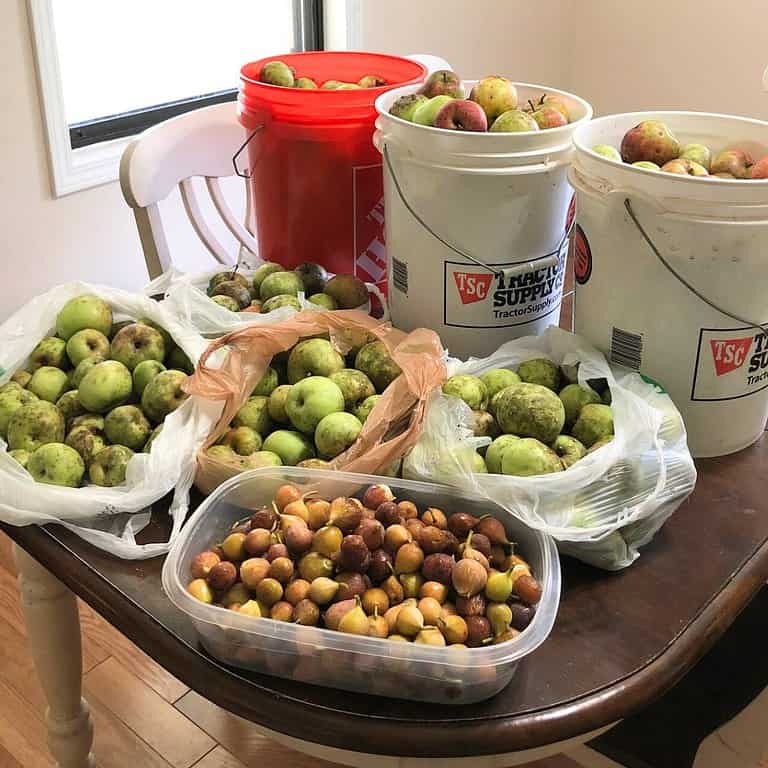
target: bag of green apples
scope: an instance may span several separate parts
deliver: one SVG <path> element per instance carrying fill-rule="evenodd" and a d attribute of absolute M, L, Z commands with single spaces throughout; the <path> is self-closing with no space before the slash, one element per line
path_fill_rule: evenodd
<path fill-rule="evenodd" d="M 199 334 L 182 325 L 158 303 L 145 296 L 74 281 L 54 288 L 29 302 L 0 326 L 0 520 L 15 525 L 60 523 L 91 543 L 120 557 L 134 559 L 150 557 L 167 552 L 184 519 L 194 472 L 194 455 L 220 414 L 217 405 L 186 396 L 180 387 L 208 344 Z M 134 536 L 150 521 L 147 507 L 175 489 L 169 513 L 173 521 L 170 541 L 140 545 Z"/>
<path fill-rule="evenodd" d="M 448 380 L 430 399 L 424 433 L 403 463 L 403 477 L 462 486 L 492 500 L 529 525 L 554 537 L 562 551 L 601 568 L 618 569 L 630 565 L 664 522 L 693 490 L 696 474 L 680 414 L 662 388 L 632 372 L 611 369 L 603 355 L 578 336 L 551 326 L 541 335 L 509 341 L 486 359 L 448 360 Z"/>
<path fill-rule="evenodd" d="M 445 355 L 438 337 L 432 330 L 418 329 L 408 335 L 361 312 L 352 310 L 332 312 L 305 311 L 275 326 L 247 326 L 214 341 L 201 357 L 196 371 L 186 384 L 187 392 L 224 404 L 223 413 L 199 453 L 195 484 L 204 493 L 210 493 L 218 485 L 244 469 L 273 465 L 317 466 L 375 475 L 399 471 L 400 460 L 422 434 L 427 396 L 446 378 Z M 209 357 L 224 347 L 229 352 L 219 369 L 208 366 Z"/>

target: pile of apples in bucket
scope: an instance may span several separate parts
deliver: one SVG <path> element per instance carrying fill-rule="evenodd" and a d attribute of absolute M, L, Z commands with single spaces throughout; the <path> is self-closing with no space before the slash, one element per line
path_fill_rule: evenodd
<path fill-rule="evenodd" d="M 754 179 L 758 180 L 768 178 L 768 154 L 754 164 L 752 157 L 746 151 L 736 148 L 723 150 L 714 155 L 709 147 L 698 143 L 683 145 L 664 122 L 656 120 L 646 120 L 631 129 L 624 135 L 619 149 L 606 144 L 599 144 L 592 147 L 592 151 L 611 160 L 651 171 L 685 175 L 701 178 L 736 180 Z"/>

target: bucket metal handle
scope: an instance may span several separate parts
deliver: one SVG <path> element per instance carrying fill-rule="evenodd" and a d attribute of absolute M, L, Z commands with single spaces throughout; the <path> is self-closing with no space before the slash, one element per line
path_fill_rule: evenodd
<path fill-rule="evenodd" d="M 239 157 L 258 132 L 260 132 L 265 126 L 264 124 L 260 124 L 255 128 L 235 153 L 232 158 L 232 162 L 235 174 L 242 178 L 247 179 L 251 178 L 251 173 L 249 169 L 242 171 L 237 167 L 237 161 Z"/>
<path fill-rule="evenodd" d="M 554 252 L 527 262 L 501 269 L 487 264 L 458 246 L 447 240 L 434 230 L 418 213 L 406 198 L 392 164 L 388 149 L 388 145 L 384 143 L 382 149 L 382 154 L 396 190 L 401 201 L 405 207 L 418 223 L 431 235 L 450 250 L 491 273 L 495 276 L 505 278 L 526 272 L 547 268 L 556 265 L 560 260 L 560 254 L 565 243 L 569 237 L 573 228 L 574 222 L 567 228 Z"/>
<path fill-rule="evenodd" d="M 630 218 L 653 253 L 664 267 L 686 288 L 699 299 L 714 310 L 744 325 L 758 329 L 764 334 L 768 336 L 768 323 L 758 323 L 735 314 L 723 308 L 705 296 L 680 274 L 662 254 L 640 222 L 634 210 L 630 198 L 624 197 L 624 206 Z"/>

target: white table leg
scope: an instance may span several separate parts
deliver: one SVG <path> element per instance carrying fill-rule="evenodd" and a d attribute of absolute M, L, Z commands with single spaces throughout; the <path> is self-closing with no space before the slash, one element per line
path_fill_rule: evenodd
<path fill-rule="evenodd" d="M 87 702 L 82 698 L 82 664 L 80 627 L 76 598 L 65 586 L 22 549 L 14 547 L 19 571 L 19 582 L 29 645 L 36 667 L 39 679 L 49 705 L 46 714 L 49 749 L 60 768 L 96 768 L 91 749 L 93 738 L 93 727 Z"/>

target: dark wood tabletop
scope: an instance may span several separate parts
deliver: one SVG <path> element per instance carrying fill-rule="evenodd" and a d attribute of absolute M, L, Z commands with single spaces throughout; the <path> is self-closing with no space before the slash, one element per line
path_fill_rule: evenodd
<path fill-rule="evenodd" d="M 768 440 L 764 437 L 758 444 L 734 456 L 698 461 L 700 477 L 694 494 L 669 521 L 632 567 L 617 573 L 605 573 L 564 557 L 564 587 L 558 618 L 551 636 L 536 652 L 522 662 L 511 684 L 488 702 L 456 708 L 363 696 L 225 668 L 201 650 L 190 622 L 165 597 L 159 584 L 163 558 L 137 562 L 121 561 L 99 551 L 57 526 L 3 529 L 101 615 L 179 679 L 215 703 L 274 731 L 330 746 L 387 755 L 457 756 L 505 753 L 555 742 L 582 734 L 631 715 L 662 695 L 713 645 L 768 578 L 768 504 L 763 486 L 768 475 Z M 157 540 L 166 532 L 162 504 L 158 504 L 146 540 Z"/>

